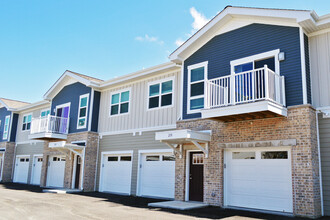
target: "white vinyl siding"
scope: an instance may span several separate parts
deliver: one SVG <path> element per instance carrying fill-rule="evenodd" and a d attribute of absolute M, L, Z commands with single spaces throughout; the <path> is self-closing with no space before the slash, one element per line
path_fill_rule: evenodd
<path fill-rule="evenodd" d="M 10 117 L 9 115 L 5 117 L 4 129 L 3 134 L 3 140 L 6 140 L 8 137 L 9 129 L 10 121 Z"/>
<path fill-rule="evenodd" d="M 86 128 L 87 124 L 88 106 L 89 98 L 89 94 L 84 94 L 86 95 L 81 95 L 79 99 L 78 119 L 77 122 L 77 129 L 81 129 Z"/>
<path fill-rule="evenodd" d="M 103 91 L 101 95 L 100 105 L 99 126 L 99 132 L 110 132 L 125 131 L 135 129 L 155 127 L 173 125 L 175 125 L 177 120 L 180 115 L 180 106 L 181 102 L 179 96 L 175 91 L 180 91 L 180 72 L 176 71 L 156 75 L 156 76 L 148 78 L 144 80 L 142 79 L 138 81 L 131 81 L 130 83 L 124 84 L 109 90 Z M 149 84 L 159 80 L 165 80 L 173 76 L 173 91 L 177 98 L 173 98 L 173 103 L 171 107 L 160 108 L 148 111 Z M 130 93 L 129 114 L 120 114 L 109 118 L 111 102 L 111 96 L 119 91 L 122 91 L 130 89 Z"/>

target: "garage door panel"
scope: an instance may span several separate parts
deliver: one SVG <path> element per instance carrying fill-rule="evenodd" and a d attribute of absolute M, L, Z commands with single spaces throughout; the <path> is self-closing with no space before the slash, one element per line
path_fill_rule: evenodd
<path fill-rule="evenodd" d="M 65 165 L 66 161 L 65 156 L 52 156 L 50 157 L 49 158 L 49 164 L 47 172 L 47 186 L 54 187 L 63 187 L 64 185 Z"/>
<path fill-rule="evenodd" d="M 16 158 L 15 169 L 14 178 L 14 182 L 23 183 L 27 183 L 28 177 L 29 165 L 30 161 L 29 157 L 18 157 Z"/>

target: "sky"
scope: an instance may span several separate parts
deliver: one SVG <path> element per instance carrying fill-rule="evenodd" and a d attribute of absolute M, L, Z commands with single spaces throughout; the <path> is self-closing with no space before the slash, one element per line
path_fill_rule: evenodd
<path fill-rule="evenodd" d="M 0 97 L 30 102 L 40 101 L 46 92 L 65 71 L 69 70 L 106 80 L 133 72 L 169 61 L 167 56 L 227 5 L 238 6 L 315 10 L 319 16 L 330 13 L 330 0 L 226 0 L 168 0 L 164 1 L 146 0 L 133 1 L 123 0 L 28 0 L 0 0 Z"/>

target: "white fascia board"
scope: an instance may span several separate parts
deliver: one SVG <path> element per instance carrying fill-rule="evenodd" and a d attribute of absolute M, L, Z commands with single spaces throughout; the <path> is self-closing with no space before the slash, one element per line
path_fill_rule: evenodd
<path fill-rule="evenodd" d="M 4 103 L 6 102 L 3 102 L 0 98 L 0 104 L 4 105 L 2 106 L 5 107 L 9 112 L 10 110 L 9 106 Z"/>
<path fill-rule="evenodd" d="M 15 112 L 15 113 L 19 113 L 23 111 L 28 110 L 30 111 L 36 108 L 43 106 L 47 104 L 49 104 L 51 103 L 47 100 L 43 100 L 38 102 L 32 103 L 30 104 L 21 108 L 16 109 Z"/>

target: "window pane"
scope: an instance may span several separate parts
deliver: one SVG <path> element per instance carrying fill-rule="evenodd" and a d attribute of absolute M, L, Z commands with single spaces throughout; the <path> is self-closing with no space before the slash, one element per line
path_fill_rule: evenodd
<path fill-rule="evenodd" d="M 6 117 L 5 122 L 5 124 L 9 124 L 10 117 Z"/>
<path fill-rule="evenodd" d="M 109 156 L 108 159 L 108 161 L 118 161 L 118 157 L 116 156 Z"/>
<path fill-rule="evenodd" d="M 24 162 L 26 160 L 24 158 L 20 158 L 20 162 Z"/>
<path fill-rule="evenodd" d="M 28 124 L 27 122 L 27 130 L 30 130 L 31 125 L 30 121 Z"/>
<path fill-rule="evenodd" d="M 46 112 L 41 112 L 41 117 L 45 117 L 46 116 Z"/>
<path fill-rule="evenodd" d="M 80 107 L 86 107 L 87 105 L 87 97 L 85 97 L 81 99 Z"/>
<path fill-rule="evenodd" d="M 157 107 L 159 107 L 159 97 L 157 96 L 158 97 L 149 98 L 149 109 Z"/>
<path fill-rule="evenodd" d="M 159 86 L 161 85 L 157 84 L 155 85 L 151 85 L 149 89 L 149 96 L 152 96 L 160 94 L 159 93 Z"/>
<path fill-rule="evenodd" d="M 127 92 L 122 92 L 121 95 L 121 102 L 125 102 L 129 101 L 129 91 L 125 91 Z"/>
<path fill-rule="evenodd" d="M 166 95 L 162 95 L 161 98 L 161 106 L 167 106 L 172 104 L 172 94 L 168 94 Z"/>
<path fill-rule="evenodd" d="M 79 119 L 79 126 L 84 126 L 85 125 L 85 121 L 86 119 L 84 117 L 83 119 Z"/>
<path fill-rule="evenodd" d="M 26 130 L 26 124 L 27 123 L 23 124 L 22 129 L 22 130 Z"/>
<path fill-rule="evenodd" d="M 204 107 L 204 98 L 198 98 L 200 99 L 196 99 L 190 100 L 190 109 L 192 110 L 196 109 L 200 109 Z"/>
<path fill-rule="evenodd" d="M 163 161 L 175 161 L 175 156 L 174 155 L 168 156 L 170 155 L 163 155 Z"/>
<path fill-rule="evenodd" d="M 203 95 L 204 93 L 204 82 L 199 82 L 201 83 L 196 83 L 191 85 L 191 97 L 194 96 Z"/>
<path fill-rule="evenodd" d="M 125 104 L 121 104 L 120 111 L 120 113 L 127 113 L 129 108 L 129 103 L 123 103 Z"/>
<path fill-rule="evenodd" d="M 29 115 L 27 121 L 27 122 L 31 122 L 32 118 L 32 115 Z"/>
<path fill-rule="evenodd" d="M 199 81 L 200 80 L 204 80 L 204 67 L 199 67 L 201 68 L 193 69 L 191 71 L 191 82 Z"/>
<path fill-rule="evenodd" d="M 86 107 L 82 108 L 81 108 L 79 113 L 79 117 L 85 117 L 86 115 Z"/>
<path fill-rule="evenodd" d="M 172 79 L 171 81 L 163 82 L 162 85 L 162 94 L 165 93 L 172 92 Z"/>
<path fill-rule="evenodd" d="M 27 116 L 24 116 L 23 119 L 23 123 L 26 123 L 27 119 Z M 7 121 L 7 120 L 6 119 L 6 121 Z"/>
<path fill-rule="evenodd" d="M 251 62 L 249 63 L 247 63 L 235 66 L 234 69 L 235 73 L 238 73 L 248 71 L 253 69 L 253 63 Z"/>
<path fill-rule="evenodd" d="M 269 151 L 267 152 L 261 152 L 261 159 L 288 159 L 288 151 Z"/>
<path fill-rule="evenodd" d="M 46 115 L 49 115 L 50 114 L 50 110 L 47 110 Z"/>
<path fill-rule="evenodd" d="M 24 161 L 29 162 L 29 158 L 25 158 L 27 159 Z"/>
<path fill-rule="evenodd" d="M 255 159 L 255 152 L 233 152 L 232 155 L 232 159 Z"/>
<path fill-rule="evenodd" d="M 159 161 L 160 157 L 159 159 L 159 156 L 146 156 L 146 161 Z"/>
<path fill-rule="evenodd" d="M 121 161 L 131 161 L 131 156 L 121 156 L 120 162 Z"/>
<path fill-rule="evenodd" d="M 115 104 L 119 103 L 119 94 L 114 94 L 113 96 L 112 94 L 111 104 Z"/>
<path fill-rule="evenodd" d="M 112 106 L 111 107 L 111 115 L 115 115 L 119 113 L 118 112 L 119 105 L 114 105 Z"/>

